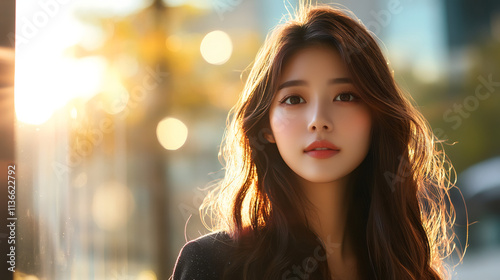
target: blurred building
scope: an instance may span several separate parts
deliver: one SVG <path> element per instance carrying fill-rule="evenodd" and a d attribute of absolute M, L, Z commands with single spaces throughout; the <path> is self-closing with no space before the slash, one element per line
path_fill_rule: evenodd
<path fill-rule="evenodd" d="M 476 1 L 466 0 L 444 0 L 446 14 L 447 34 L 447 42 L 450 49 L 454 50 L 475 44 L 481 41 L 485 41 L 492 38 L 500 40 L 500 2 L 493 0 L 480 0 Z"/>
<path fill-rule="evenodd" d="M 446 40 L 450 55 L 450 62 L 448 70 L 450 74 L 450 81 L 453 87 L 451 92 L 457 92 L 465 86 L 467 73 L 473 68 L 477 58 L 478 47 L 486 44 L 491 41 L 500 41 L 500 2 L 493 0 L 481 0 L 477 1 L 465 0 L 444 0 L 447 32 Z"/>

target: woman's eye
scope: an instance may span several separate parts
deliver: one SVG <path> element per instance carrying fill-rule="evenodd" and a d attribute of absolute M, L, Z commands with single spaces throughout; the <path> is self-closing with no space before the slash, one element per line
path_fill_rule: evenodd
<path fill-rule="evenodd" d="M 348 93 L 348 92 L 346 93 L 342 93 L 338 95 L 335 99 L 337 101 L 341 101 L 346 102 L 353 101 L 358 97 L 352 93 Z"/>
<path fill-rule="evenodd" d="M 280 101 L 281 104 L 285 103 L 285 104 L 289 105 L 293 105 L 303 103 L 300 101 L 304 101 L 304 99 L 298 96 L 289 96 Z"/>

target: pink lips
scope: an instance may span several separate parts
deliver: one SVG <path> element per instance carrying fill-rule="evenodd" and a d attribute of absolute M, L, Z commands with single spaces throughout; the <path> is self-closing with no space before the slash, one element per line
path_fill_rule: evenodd
<path fill-rule="evenodd" d="M 312 157 L 320 159 L 324 159 L 329 158 L 339 153 L 340 149 L 328 141 L 324 140 L 320 140 L 322 141 L 315 141 L 308 146 L 304 151 L 307 154 Z"/>

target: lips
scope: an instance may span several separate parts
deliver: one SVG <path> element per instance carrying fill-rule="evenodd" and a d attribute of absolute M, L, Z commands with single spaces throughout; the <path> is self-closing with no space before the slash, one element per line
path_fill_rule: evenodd
<path fill-rule="evenodd" d="M 319 141 L 315 141 L 308 146 L 304 151 L 305 152 L 315 151 L 328 150 L 340 151 L 340 149 L 328 141 L 326 140 L 321 140 Z"/>
<path fill-rule="evenodd" d="M 310 144 L 303 152 L 312 157 L 320 159 L 324 159 L 329 158 L 339 153 L 340 149 L 328 141 L 324 140 L 320 140 L 322 141 L 316 141 Z"/>

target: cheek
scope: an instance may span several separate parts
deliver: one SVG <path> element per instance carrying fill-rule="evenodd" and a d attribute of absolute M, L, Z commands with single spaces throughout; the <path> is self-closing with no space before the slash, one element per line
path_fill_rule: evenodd
<path fill-rule="evenodd" d="M 372 124 L 372 119 L 370 113 L 366 110 L 361 109 L 357 110 L 354 110 L 346 114 L 345 119 L 347 121 L 342 122 L 343 130 L 344 132 L 352 137 L 351 139 L 363 142 L 368 141 L 370 137 L 371 126 Z"/>
<path fill-rule="evenodd" d="M 274 135 L 279 138 L 279 135 L 288 134 L 293 134 L 294 130 L 300 125 L 296 122 L 302 118 L 299 118 L 297 113 L 289 110 L 285 110 L 278 108 L 270 112 L 270 124 Z"/>

